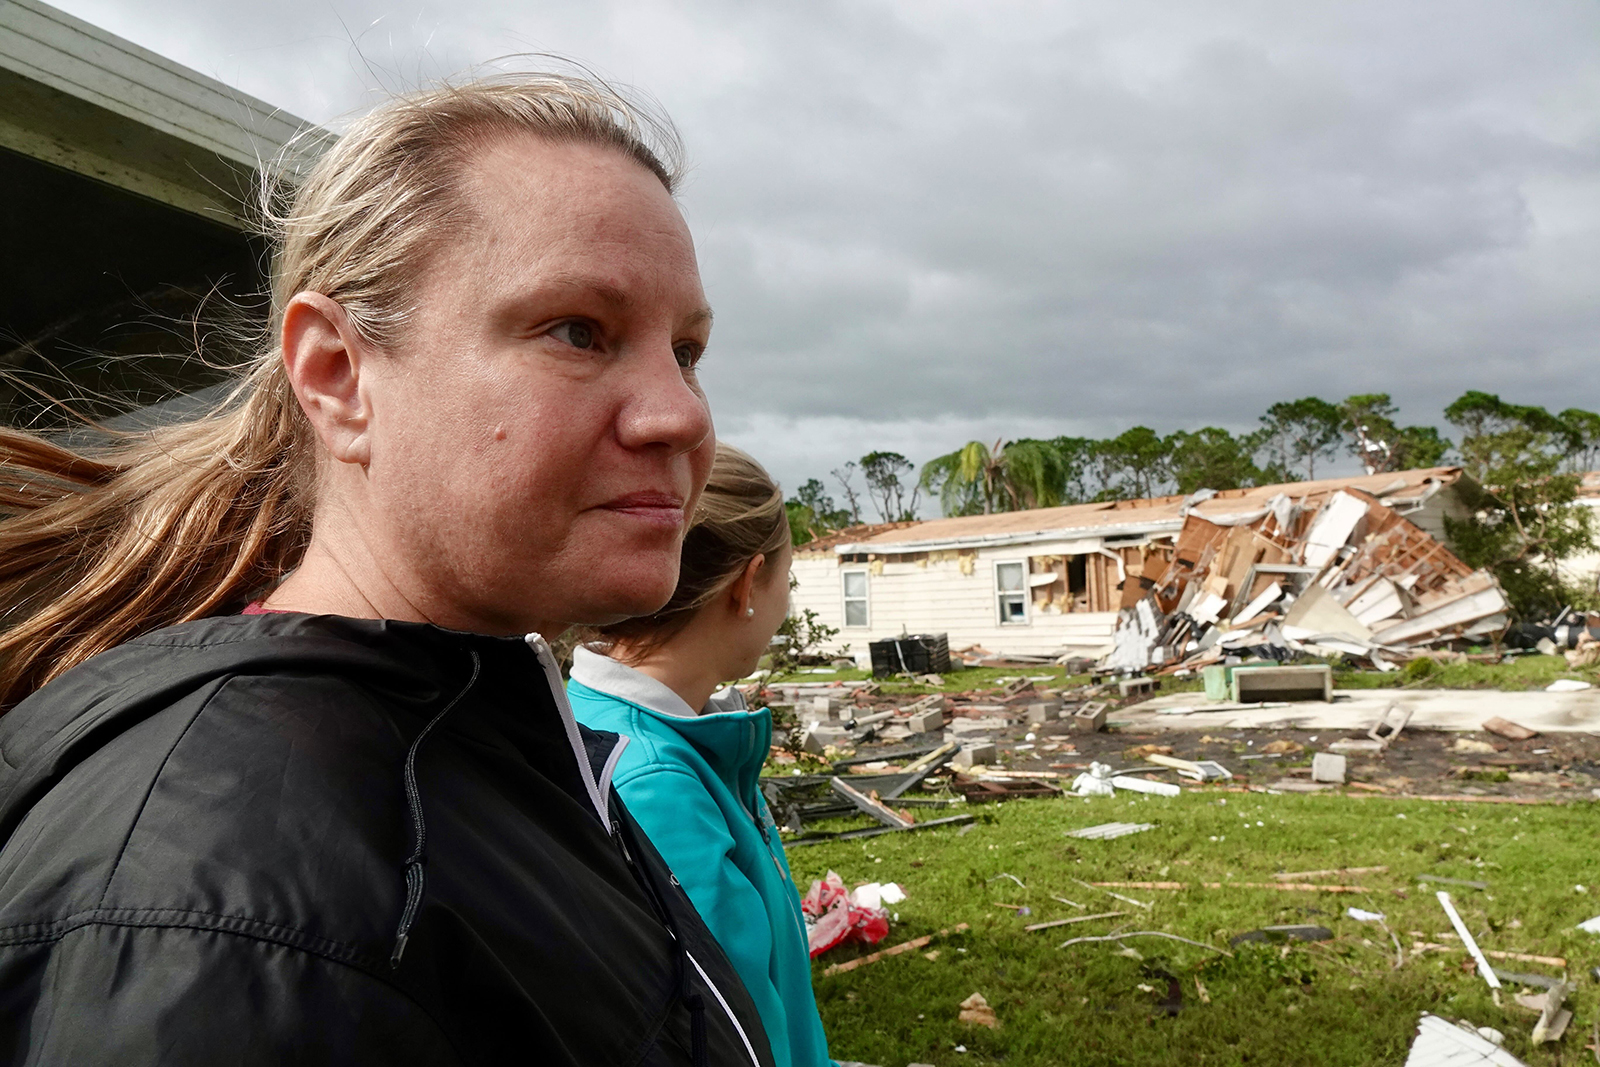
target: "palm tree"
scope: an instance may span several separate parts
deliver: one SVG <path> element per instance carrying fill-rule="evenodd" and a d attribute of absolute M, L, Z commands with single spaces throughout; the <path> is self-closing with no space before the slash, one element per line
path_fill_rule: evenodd
<path fill-rule="evenodd" d="M 925 463 L 919 484 L 923 490 L 938 493 L 943 511 L 947 516 L 981 514 L 1053 506 L 1060 503 L 1066 472 L 1062 456 L 1051 442 L 1026 439 L 1008 443 L 1002 439 L 989 446 L 974 440 L 955 451 Z"/>

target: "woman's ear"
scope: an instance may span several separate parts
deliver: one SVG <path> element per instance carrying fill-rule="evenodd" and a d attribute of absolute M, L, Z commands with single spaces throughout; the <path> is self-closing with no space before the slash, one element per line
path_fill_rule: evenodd
<path fill-rule="evenodd" d="M 740 617 L 749 617 L 754 614 L 753 602 L 754 590 L 766 561 L 765 554 L 757 554 L 746 565 L 735 582 L 731 590 L 733 597 L 733 608 Z"/>
<path fill-rule="evenodd" d="M 361 383 L 363 345 L 340 304 L 321 294 L 303 291 L 291 299 L 285 310 L 282 334 L 282 357 L 289 382 L 322 443 L 335 460 L 364 466 L 370 462 L 370 410 Z"/>

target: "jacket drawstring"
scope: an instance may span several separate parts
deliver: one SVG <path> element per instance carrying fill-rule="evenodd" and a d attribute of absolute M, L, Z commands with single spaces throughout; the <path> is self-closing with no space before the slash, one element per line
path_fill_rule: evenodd
<path fill-rule="evenodd" d="M 709 1060 L 705 1003 L 699 994 L 692 994 L 684 999 L 690 1012 L 691 1032 L 691 1056 L 694 1067 L 709 1067 Z"/>
<path fill-rule="evenodd" d="M 480 674 L 481 660 L 477 650 L 468 649 L 472 662 L 472 671 L 468 681 L 452 700 L 425 725 L 410 745 L 404 761 L 403 776 L 409 820 L 413 838 L 413 849 L 404 864 L 406 896 L 390 960 L 391 969 L 399 966 L 408 941 L 410 931 L 421 905 L 425 888 L 426 830 L 420 795 L 416 780 L 415 765 L 420 747 L 433 730 L 459 703 L 474 686 Z"/>

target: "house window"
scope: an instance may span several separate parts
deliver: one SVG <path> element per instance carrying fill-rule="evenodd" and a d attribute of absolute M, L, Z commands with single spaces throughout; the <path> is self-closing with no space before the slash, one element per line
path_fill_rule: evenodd
<path fill-rule="evenodd" d="M 996 563 L 995 570 L 999 619 L 1000 623 L 1027 623 L 1027 599 L 1026 564 L 1019 561 Z"/>
<path fill-rule="evenodd" d="M 849 570 L 842 572 L 844 604 L 844 620 L 847 627 L 869 627 L 868 594 L 868 574 L 866 570 Z"/>

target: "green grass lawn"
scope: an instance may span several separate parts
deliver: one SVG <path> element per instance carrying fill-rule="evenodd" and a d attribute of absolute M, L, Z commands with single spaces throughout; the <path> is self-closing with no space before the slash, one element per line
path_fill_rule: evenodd
<path fill-rule="evenodd" d="M 1413 688 L 1446 689 L 1498 689 L 1506 691 L 1542 689 L 1559 678 L 1571 678 L 1596 683 L 1600 678 L 1594 668 L 1571 669 L 1560 655 L 1529 655 L 1517 657 L 1508 663 L 1484 663 L 1466 662 L 1442 664 L 1429 660 L 1414 661 L 1398 672 L 1381 673 L 1374 671 L 1336 671 L 1334 687 L 1348 689 L 1405 686 Z"/>
<path fill-rule="evenodd" d="M 1507 1048 L 1532 1064 L 1580 1064 L 1598 1006 L 1591 968 L 1600 961 L 1600 938 L 1573 928 L 1600 911 L 1600 866 L 1595 857 L 1600 815 L 1594 804 L 1524 806 L 1195 791 L 1179 797 L 1021 800 L 973 810 L 982 819 L 970 833 L 936 830 L 792 849 L 789 859 L 802 889 L 831 868 L 849 883 L 898 881 L 909 893 L 884 944 L 838 948 L 815 964 L 814 985 L 834 1056 L 892 1067 L 908 1064 L 1401 1064 L 1422 1010 L 1504 1030 Z M 1563 957 L 1580 988 L 1569 1003 L 1577 1015 L 1562 1043 L 1532 1050 L 1527 1039 L 1535 1016 L 1511 1002 L 1512 985 L 1497 1008 L 1483 980 L 1465 970 L 1463 949 L 1413 956 L 1414 930 L 1437 944 L 1452 929 L 1432 891 L 1415 880 L 1422 873 L 1489 882 L 1488 892 L 1448 886 L 1468 927 L 1484 948 Z M 1242 945 L 1229 957 L 1172 941 L 1146 937 L 1057 948 L 1067 937 L 1158 929 L 1228 950 L 1230 936 L 1265 925 L 1313 922 L 1333 929 L 1337 940 L 1317 945 Z M 1271 882 L 1274 872 L 1381 865 L 1389 871 L 1344 879 L 1372 890 L 1360 895 L 1228 888 L 1227 883 Z M 965 922 L 971 930 L 842 974 L 823 976 L 824 966 Z M 1148 912 L 1074 881 L 1222 882 L 1224 889 L 1116 890 L 1152 905 Z M 1111 841 L 1069 840 L 1065 831 L 1109 821 L 1154 822 L 1157 829 Z M 981 992 L 1002 1021 L 998 1031 L 957 1022 L 958 1003 Z M 1384 913 L 1405 949 L 1405 964 L 1395 971 L 1393 945 L 1379 927 L 1344 917 L 1349 905 Z M 1130 914 L 1028 934 L 1027 923 L 1116 910 Z M 1500 969 L 1558 975 L 1557 967 L 1501 960 Z M 1175 983 L 1183 998 L 1176 1015 L 1163 1007 Z M 1025 905 L 1033 912 L 1024 918 L 997 903 Z M 1053 894 L 1088 906 L 1083 912 L 1051 899 Z"/>

